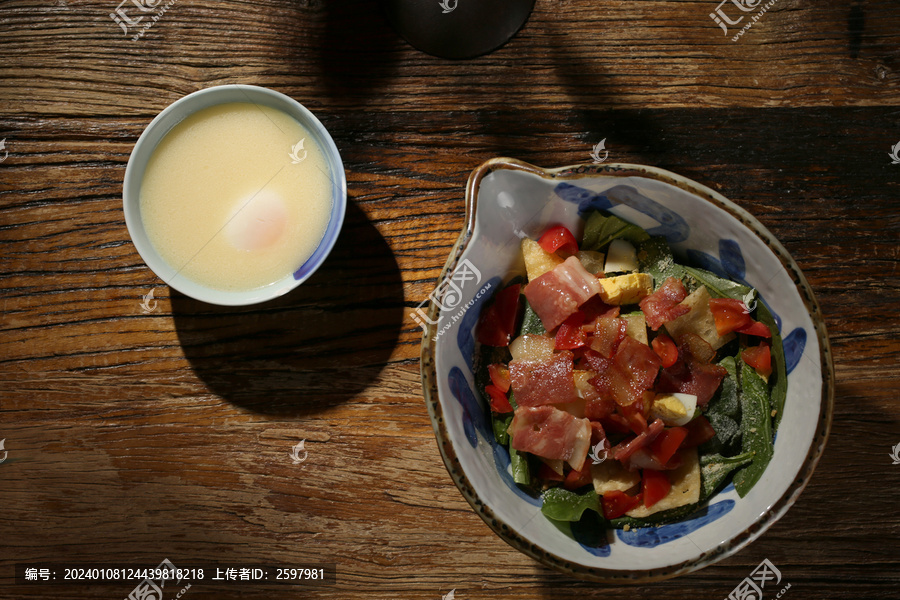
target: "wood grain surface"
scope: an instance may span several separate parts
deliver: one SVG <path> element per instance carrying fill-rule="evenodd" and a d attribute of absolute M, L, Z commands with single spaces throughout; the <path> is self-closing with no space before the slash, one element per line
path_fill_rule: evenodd
<path fill-rule="evenodd" d="M 439 599 L 455 588 L 456 599 L 724 598 L 766 557 L 783 572 L 789 599 L 900 599 L 900 469 L 888 455 L 900 439 L 900 278 L 900 168 L 887 154 L 900 140 L 900 7 L 895 0 L 779 0 L 735 43 L 710 18 L 716 0 L 540 0 L 518 36 L 492 54 L 468 61 L 441 60 L 413 50 L 390 28 L 376 1 L 265 0 L 174 2 L 139 40 L 124 34 L 111 18 L 118 0 L 2 0 L 0 9 L 0 193 L 0 434 L 9 457 L 0 466 L 0 598 L 125 598 L 133 586 L 14 586 L 15 563 L 172 563 L 337 564 L 335 584 L 311 588 L 194 583 L 184 598 Z M 442 465 L 422 396 L 418 360 L 420 331 L 407 314 L 428 296 L 464 221 L 463 193 L 468 174 L 485 159 L 507 155 L 547 167 L 584 162 L 603 138 L 611 161 L 658 165 L 710 186 L 749 210 L 780 239 L 806 273 L 826 317 L 837 373 L 834 423 L 828 447 L 809 485 L 787 515 L 743 551 L 699 572 L 662 583 L 617 587 L 575 581 L 541 566 L 497 538 L 464 501 Z M 122 211 L 122 181 L 130 150 L 157 112 L 186 93 L 224 83 L 257 84 L 286 93 L 312 109 L 333 135 L 346 165 L 350 204 L 341 238 L 323 267 L 304 285 L 280 300 L 245 308 L 215 307 L 192 300 L 166 287 L 143 263 L 129 239 Z M 139 302 L 152 288 L 160 304 L 147 315 Z M 303 439 L 309 458 L 295 465 L 289 451 Z"/>

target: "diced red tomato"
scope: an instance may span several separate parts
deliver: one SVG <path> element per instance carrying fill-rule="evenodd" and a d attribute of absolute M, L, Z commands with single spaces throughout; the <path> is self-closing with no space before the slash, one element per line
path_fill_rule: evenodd
<path fill-rule="evenodd" d="M 513 412 L 513 409 L 505 393 L 495 385 L 491 384 L 484 387 L 491 399 L 491 411 L 501 414 Z"/>
<path fill-rule="evenodd" d="M 709 302 L 709 306 L 713 314 L 718 335 L 722 336 L 752 324 L 752 320 L 750 316 L 748 307 L 740 300 L 729 298 L 712 298 Z"/>
<path fill-rule="evenodd" d="M 499 362 L 488 366 L 488 372 L 493 385 L 497 387 L 505 393 L 509 391 L 511 385 L 509 371 L 507 367 Z"/>
<path fill-rule="evenodd" d="M 651 454 L 660 464 L 666 464 L 677 451 L 687 436 L 688 430 L 684 427 L 674 427 L 661 431 L 648 447 Z"/>
<path fill-rule="evenodd" d="M 752 321 L 751 325 L 735 330 L 740 333 L 766 338 L 771 338 L 771 332 L 769 326 L 757 321 Z"/>
<path fill-rule="evenodd" d="M 645 507 L 650 508 L 665 497 L 671 489 L 671 484 L 665 472 L 648 469 L 643 470 L 642 487 L 643 502 Z"/>
<path fill-rule="evenodd" d="M 477 340 L 484 345 L 499 347 L 504 347 L 508 346 L 512 336 L 515 332 L 518 318 L 520 283 L 501 290 L 496 296 L 492 305 L 486 308 L 480 316 L 477 331 Z"/>
<path fill-rule="evenodd" d="M 742 360 L 748 365 L 752 367 L 762 376 L 766 378 L 772 373 L 771 354 L 769 347 L 765 342 L 761 342 L 759 346 L 747 348 L 741 354 Z"/>
<path fill-rule="evenodd" d="M 690 448 L 698 446 L 713 438 L 716 434 L 715 430 L 705 416 L 700 415 L 689 422 L 685 427 L 688 431 L 688 435 L 682 443 L 680 448 Z"/>
<path fill-rule="evenodd" d="M 652 340 L 651 345 L 653 349 L 660 358 L 662 368 L 668 368 L 675 364 L 678 358 L 678 351 L 675 343 L 667 334 L 661 334 Z"/>
<path fill-rule="evenodd" d="M 571 470 L 566 476 L 563 485 L 566 489 L 573 491 L 582 487 L 592 484 L 593 481 L 590 468 L 591 461 L 586 461 L 581 471 Z"/>
<path fill-rule="evenodd" d="M 615 490 L 604 493 L 602 499 L 602 507 L 604 516 L 607 520 L 617 518 L 622 516 L 629 511 L 640 506 L 643 500 L 640 493 L 636 496 L 628 496 L 624 491 Z"/>
<path fill-rule="evenodd" d="M 560 250 L 568 255 L 575 255 L 578 251 L 578 243 L 574 235 L 566 228 L 562 226 L 555 226 L 548 229 L 541 237 L 538 242 L 543 249 L 549 253 L 555 253 Z"/>
<path fill-rule="evenodd" d="M 560 482 L 564 481 L 564 477 L 552 469 L 545 463 L 542 461 L 538 469 L 537 476 L 538 479 L 544 481 L 555 481 Z"/>
<path fill-rule="evenodd" d="M 555 338 L 555 350 L 573 350 L 584 346 L 586 342 L 586 337 L 581 327 L 585 318 L 584 313 L 577 311 L 568 317 L 558 328 Z"/>

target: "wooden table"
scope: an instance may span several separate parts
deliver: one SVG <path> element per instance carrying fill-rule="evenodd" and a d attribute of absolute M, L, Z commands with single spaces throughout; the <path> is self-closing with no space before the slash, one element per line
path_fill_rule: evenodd
<path fill-rule="evenodd" d="M 186 598 L 438 599 L 454 589 L 456 599 L 724 598 L 766 557 L 791 585 L 785 598 L 900 598 L 900 469 L 888 455 L 900 439 L 898 340 L 900 167 L 887 155 L 900 140 L 900 11 L 895 0 L 805 2 L 779 0 L 735 42 L 711 20 L 717 2 L 539 0 L 528 23 L 510 43 L 488 56 L 456 63 L 411 49 L 389 27 L 376 2 L 303 0 L 176 2 L 136 41 L 112 21 L 118 1 L 49 2 L 6 0 L 0 6 L 0 200 L 0 433 L 8 456 L 0 471 L 0 598 L 125 598 L 132 586 L 13 586 L 15 563 L 251 563 L 256 564 L 337 563 L 337 582 L 327 587 L 259 589 L 249 584 L 218 588 L 195 581 Z M 418 360 L 420 332 L 408 315 L 430 292 L 463 221 L 463 191 L 469 171 L 488 158 L 504 154 L 547 167 L 590 161 L 591 147 L 604 138 L 612 161 L 656 165 L 705 183 L 749 210 L 782 241 L 808 276 L 823 309 L 834 350 L 837 384 L 832 438 L 813 478 L 795 506 L 760 539 L 728 559 L 686 577 L 637 587 L 610 587 L 569 580 L 508 547 L 476 516 L 454 486 L 441 461 L 422 398 Z M 221 308 L 199 303 L 169 289 L 142 263 L 125 229 L 121 196 L 125 165 L 138 135 L 160 110 L 189 92 L 224 83 L 258 84 L 286 93 L 315 111 L 337 141 L 347 169 L 350 205 L 342 235 L 324 267 L 299 289 L 278 301 L 245 308 Z M 140 301 L 153 288 L 159 306 L 145 314 Z M 290 449 L 303 439 L 308 457 L 295 465 Z"/>

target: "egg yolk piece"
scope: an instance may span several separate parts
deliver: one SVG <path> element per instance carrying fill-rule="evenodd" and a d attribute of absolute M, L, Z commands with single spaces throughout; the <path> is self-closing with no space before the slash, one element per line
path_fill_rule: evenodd
<path fill-rule="evenodd" d="M 288 212 L 284 201 L 277 193 L 262 191 L 238 208 L 225 226 L 225 233 L 230 243 L 239 250 L 254 251 L 261 250 L 275 246 L 284 234 L 288 217 Z"/>

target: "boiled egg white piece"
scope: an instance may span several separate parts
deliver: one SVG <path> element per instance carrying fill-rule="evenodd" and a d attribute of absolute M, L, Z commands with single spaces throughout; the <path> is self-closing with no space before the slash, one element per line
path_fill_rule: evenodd
<path fill-rule="evenodd" d="M 610 244 L 608 248 L 604 268 L 604 273 L 625 272 L 633 272 L 639 269 L 635 247 L 629 241 L 622 239 L 615 239 Z"/>
<path fill-rule="evenodd" d="M 650 414 L 652 418 L 660 418 L 668 426 L 681 426 L 686 424 L 693 418 L 697 404 L 697 396 L 692 394 L 680 393 L 672 393 L 670 394 L 658 394 L 653 400 L 650 410 Z"/>

